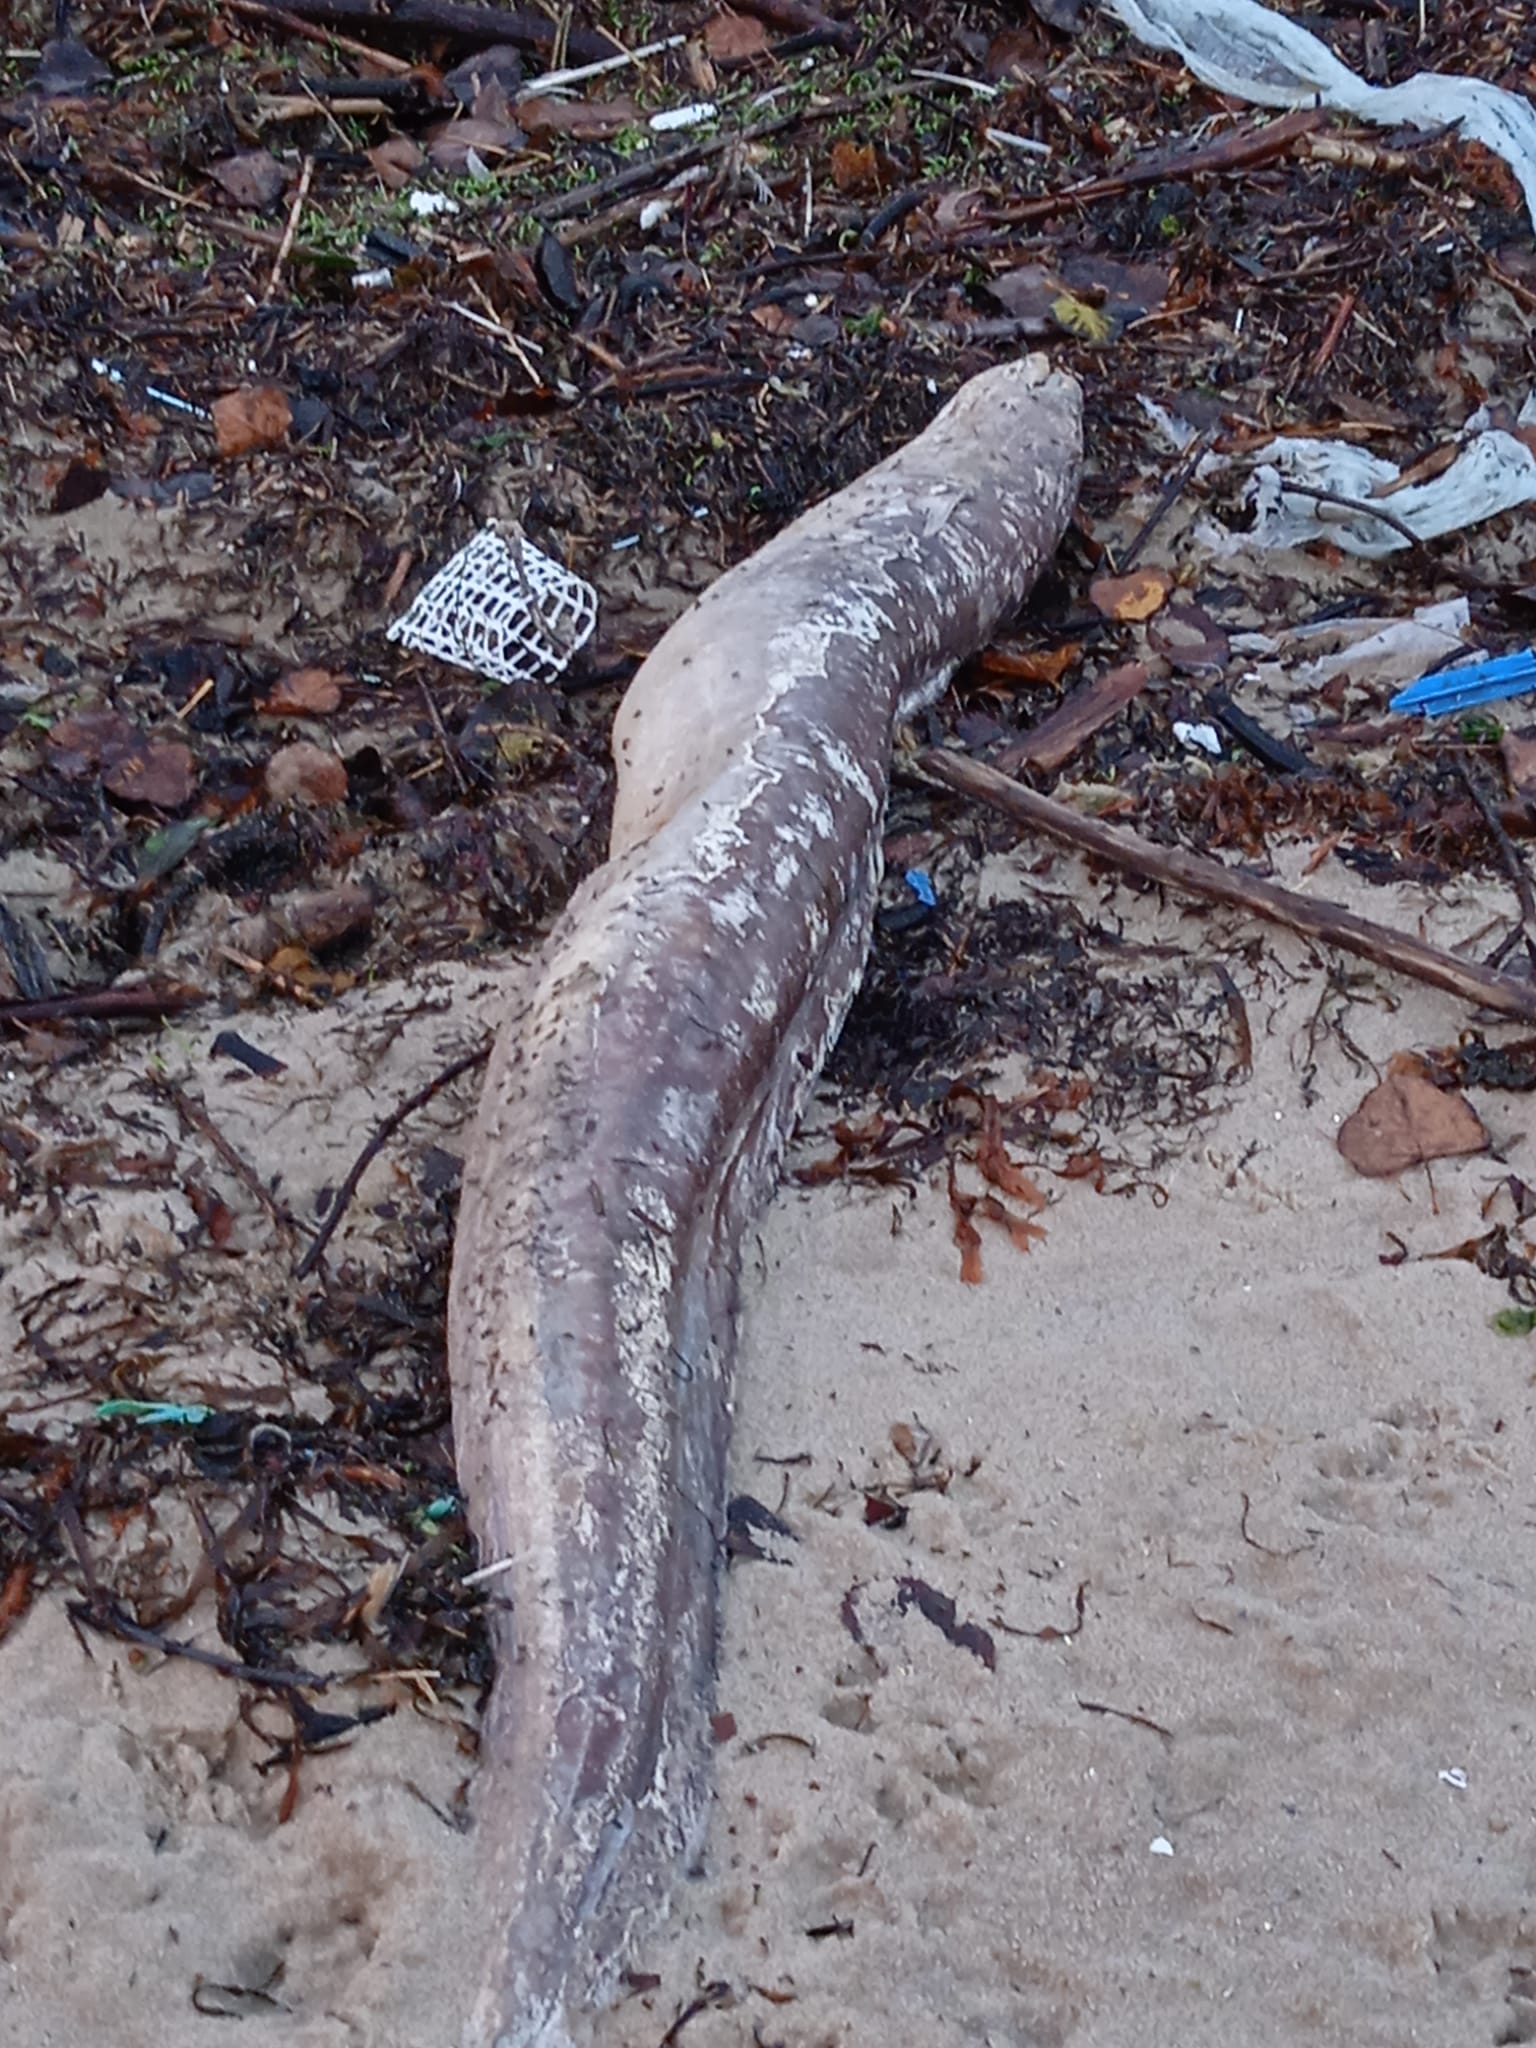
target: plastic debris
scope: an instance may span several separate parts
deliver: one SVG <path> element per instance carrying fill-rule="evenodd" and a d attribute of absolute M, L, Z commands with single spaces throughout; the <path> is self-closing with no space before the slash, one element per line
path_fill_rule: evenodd
<path fill-rule="evenodd" d="M 1391 711 L 1435 716 L 1464 711 L 1475 706 L 1495 702 L 1536 689 L 1536 651 L 1526 651 L 1502 657 L 1475 661 L 1430 673 L 1397 693 L 1390 702 Z"/>
<path fill-rule="evenodd" d="M 104 1401 L 96 1406 L 95 1415 L 101 1421 L 121 1419 L 134 1421 L 146 1427 L 171 1426 L 195 1427 L 208 1420 L 214 1411 L 205 1404 L 188 1404 L 120 1398 Z"/>
<path fill-rule="evenodd" d="M 506 531 L 492 521 L 441 568 L 388 630 L 388 639 L 505 684 L 551 683 L 558 678 L 595 628 L 598 596 L 592 586 L 534 547 L 515 524 Z"/>
<path fill-rule="evenodd" d="M 1175 1853 L 1172 1843 L 1165 1836 L 1158 1836 L 1152 1840 L 1149 1846 L 1149 1852 L 1155 1856 L 1170 1857 Z"/>
<path fill-rule="evenodd" d="M 1503 158 L 1519 180 L 1532 221 L 1536 223 L 1536 110 L 1525 99 L 1475 78 L 1425 72 L 1391 88 L 1372 87 L 1340 61 L 1323 42 L 1296 23 L 1251 0 L 1105 0 L 1108 7 L 1139 41 L 1175 52 L 1203 83 L 1235 97 L 1269 107 L 1325 106 L 1381 126 L 1405 125 L 1435 134 L 1453 126 L 1462 138 L 1479 142 Z"/>
<path fill-rule="evenodd" d="M 1339 441 L 1303 438 L 1276 440 L 1258 451 L 1249 497 L 1257 513 L 1250 533 L 1224 536 L 1222 549 L 1297 547 L 1322 538 L 1359 557 L 1378 559 L 1413 545 L 1410 536 L 1423 541 L 1463 529 L 1536 499 L 1536 455 L 1512 434 L 1494 428 L 1471 434 L 1453 464 L 1430 481 L 1392 490 L 1401 473 L 1396 464 Z M 1376 517 L 1367 504 L 1379 498 L 1385 517 Z"/>
<path fill-rule="evenodd" d="M 908 868 L 904 874 L 904 881 L 913 894 L 924 907 L 931 909 L 937 906 L 937 894 L 933 883 L 926 871 L 916 868 Z"/>
<path fill-rule="evenodd" d="M 718 107 L 713 101 L 699 101 L 675 108 L 658 112 L 649 117 L 648 127 L 655 133 L 669 133 L 703 125 L 717 117 Z"/>
<path fill-rule="evenodd" d="M 1467 1772 L 1459 1766 L 1442 1769 L 1438 1772 L 1438 1780 L 1456 1790 L 1467 1790 L 1469 1782 Z"/>
<path fill-rule="evenodd" d="M 1182 745 L 1215 757 L 1220 757 L 1223 751 L 1220 734 L 1214 726 L 1208 723 L 1194 723 L 1182 720 L 1174 720 L 1172 728 L 1174 735 Z"/>
<path fill-rule="evenodd" d="M 457 215 L 462 210 L 458 201 L 447 194 L 437 191 L 418 188 L 408 193 L 406 203 L 411 213 L 421 220 L 438 216 Z"/>

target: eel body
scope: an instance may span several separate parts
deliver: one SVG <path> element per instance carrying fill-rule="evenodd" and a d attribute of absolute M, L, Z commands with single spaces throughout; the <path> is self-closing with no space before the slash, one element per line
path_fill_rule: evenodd
<path fill-rule="evenodd" d="M 1081 408 L 1076 384 L 1030 357 L 973 378 L 921 436 L 722 577 L 667 633 L 631 685 L 616 723 L 617 796 L 610 861 L 579 891 L 545 946 L 526 1005 L 499 1036 L 468 1152 L 450 1301 L 449 1344 L 459 1468 L 483 1562 L 493 1563 L 498 1669 L 483 1733 L 478 1811 L 487 1960 L 464 2035 L 466 2048 L 565 2048 L 568 2013 L 613 1995 L 636 1933 L 665 1906 L 678 1867 L 700 1851 L 706 1813 L 738 1250 L 861 977 L 876 895 L 889 752 L 895 727 L 1017 606 L 1057 543 L 1077 493 Z"/>

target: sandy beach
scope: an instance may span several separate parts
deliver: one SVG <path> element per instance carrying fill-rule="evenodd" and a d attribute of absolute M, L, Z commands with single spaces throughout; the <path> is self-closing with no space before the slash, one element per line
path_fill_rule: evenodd
<path fill-rule="evenodd" d="M 1505 1290 L 1464 1259 L 1430 1257 L 1485 1233 L 1524 1154 L 1529 1098 L 1477 1091 L 1493 1152 L 1366 1180 L 1339 1157 L 1335 1134 L 1391 1053 L 1453 1042 L 1468 1019 L 1452 999 L 1366 975 L 1319 1033 L 1325 964 L 1298 943 L 1091 882 L 1063 857 L 1048 884 L 1102 906 L 1177 979 L 1227 960 L 1247 1007 L 1253 1062 L 1178 1139 L 1132 1118 L 1114 1140 L 1143 1186 L 1122 1195 L 1039 1175 L 1052 1200 L 1031 1253 L 988 1231 L 981 1285 L 964 1285 L 942 1174 L 907 1190 L 785 1183 L 748 1256 L 733 1482 L 792 1532 L 732 1566 L 726 1586 L 716 1805 L 705 1872 L 680 1886 L 674 1921 L 636 1959 L 638 1990 L 580 2034 L 581 2048 L 857 2048 L 899 2037 L 923 2048 L 1502 2043 L 1536 2038 L 1536 1920 L 1530 1904 L 1536 1535 L 1530 1345 L 1490 1329 Z M 475 1953 L 473 1841 L 454 1824 L 470 1772 L 457 1708 L 401 1682 L 382 1688 L 401 1710 L 305 1765 L 291 1818 L 227 1677 L 73 1632 L 54 1591 L 0 1645 L 11 1762 L 0 1795 L 0 2034 L 33 2048 L 109 2038 L 123 2048 L 212 2048 L 242 2030 L 303 2048 L 454 2048 L 457 2004 Z M 213 1116 L 302 1210 L 392 1100 L 506 996 L 494 977 L 451 972 L 424 989 L 376 990 L 291 1025 L 281 1081 L 204 1080 Z M 7 1356 L 18 1371 L 17 1305 L 47 1271 L 132 1287 L 165 1251 L 166 1198 L 100 1191 L 67 1199 L 44 1244 L 37 1215 L 7 1218 Z M 349 1257 L 388 1258 L 387 1191 L 461 1128 L 472 1084 L 371 1167 L 342 1241 Z M 1373 913 L 1454 943 L 1482 925 L 1481 895 L 1355 889 Z M 207 1398 L 211 1365 L 190 1324 L 155 1381 L 162 1398 Z M 254 1283 L 246 1258 L 200 1265 L 203 1314 Z M 211 1376 L 259 1400 L 265 1366 L 226 1348 Z M 799 1165 L 829 1155 L 824 1102 L 796 1148 Z M 173 1559 L 187 1535 L 169 1514 L 141 1538 Z M 1024 880 L 1004 859 L 976 887 L 1005 895 Z M 127 1046 L 112 1087 L 124 1090 L 151 1055 Z M 324 1124 L 296 1109 L 322 1087 L 335 1096 Z M 181 1632 L 217 1643 L 206 1602 Z M 1326 866 L 1309 888 L 1346 894 L 1349 878 Z M 12 1428 L 41 1419 L 6 1389 Z"/>

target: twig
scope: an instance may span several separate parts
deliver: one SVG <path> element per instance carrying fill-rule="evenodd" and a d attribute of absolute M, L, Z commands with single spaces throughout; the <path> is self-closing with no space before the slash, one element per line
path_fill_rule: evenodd
<path fill-rule="evenodd" d="M 517 89 L 517 100 L 549 92 L 635 65 L 653 56 L 684 45 L 687 39 L 683 34 L 673 34 L 599 61 L 545 73 L 524 81 Z"/>
<path fill-rule="evenodd" d="M 992 806 L 1013 819 L 1126 871 L 1196 896 L 1222 902 L 1507 1015 L 1536 1021 L 1536 986 L 1490 970 L 1326 900 L 1316 900 L 1185 850 L 1162 847 L 1084 816 L 973 760 L 948 752 L 927 750 L 917 756 L 916 766 L 939 783 Z"/>
<path fill-rule="evenodd" d="M 332 1682 L 330 1676 L 301 1669 L 253 1666 L 237 1658 L 225 1656 L 167 1636 L 134 1622 L 115 1602 L 98 1596 L 95 1600 L 80 1600 L 69 1603 L 67 1611 L 72 1620 L 99 1632 L 174 1657 L 190 1660 L 249 1683 L 291 1692 L 296 1687 L 322 1691 Z"/>
<path fill-rule="evenodd" d="M 235 1177 L 257 1201 L 284 1234 L 307 1233 L 310 1227 L 300 1222 L 286 1205 L 278 1200 L 256 1171 L 217 1127 L 206 1109 L 176 1083 L 162 1077 L 150 1075 L 150 1088 L 173 1106 L 184 1128 L 196 1131 L 203 1137 Z"/>
<path fill-rule="evenodd" d="M 460 1057 L 390 1112 L 365 1145 L 337 1193 L 329 1213 L 295 1272 L 298 1279 L 307 1278 L 315 1269 L 351 1201 L 367 1167 L 406 1120 L 433 1099 L 445 1086 L 488 1059 L 492 1041 L 489 1037 L 478 1048 Z"/>
<path fill-rule="evenodd" d="M 609 199 L 664 182 L 676 172 L 800 124 L 860 110 L 862 102 L 847 97 L 777 116 L 745 129 L 672 151 L 529 208 L 532 217 L 545 224 L 570 217 Z"/>
<path fill-rule="evenodd" d="M 408 76 L 414 69 L 411 63 L 344 35 L 333 28 L 322 28 L 281 6 L 270 4 L 270 0 L 225 0 L 225 4 L 236 12 L 284 27 L 292 34 L 327 48 L 339 49 L 370 63 L 395 77 Z"/>
<path fill-rule="evenodd" d="M 1303 484 L 1286 477 L 1282 473 L 1280 478 L 1282 494 L 1289 493 L 1302 496 L 1321 504 L 1334 505 L 1378 520 L 1401 535 L 1412 548 L 1419 549 L 1425 545 L 1424 539 L 1399 517 L 1382 509 L 1379 504 L 1351 497 L 1329 490 Z"/>
<path fill-rule="evenodd" d="M 39 999 L 0 1001 L 0 1023 L 28 1024 L 76 1019 L 99 1019 L 110 1020 L 161 1019 L 205 1000 L 204 991 L 184 986 L 166 987 L 134 986 L 123 988 L 88 989 Z"/>
<path fill-rule="evenodd" d="M 264 301 L 270 301 L 278 286 L 282 272 L 292 248 L 300 217 L 309 191 L 314 169 L 314 158 L 307 154 L 303 159 L 300 175 L 279 245 L 263 296 Z"/>
<path fill-rule="evenodd" d="M 1530 874 L 1520 853 L 1500 820 L 1497 808 L 1468 761 L 1464 759 L 1459 764 L 1461 777 L 1500 853 L 1501 859 L 1512 883 L 1521 910 L 1521 928 L 1528 957 L 1536 962 L 1536 894 Z"/>

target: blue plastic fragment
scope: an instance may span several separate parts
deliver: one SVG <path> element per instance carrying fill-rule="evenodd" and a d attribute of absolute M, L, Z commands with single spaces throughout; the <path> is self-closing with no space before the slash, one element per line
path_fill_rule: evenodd
<path fill-rule="evenodd" d="M 444 1520 L 457 1511 L 460 1504 L 457 1495 L 449 1494 L 437 1497 L 419 1511 L 417 1519 L 422 1523 L 432 1525 Z"/>
<path fill-rule="evenodd" d="M 904 874 L 904 880 L 907 886 L 922 905 L 930 909 L 936 907 L 937 897 L 934 884 L 925 870 L 910 867 Z"/>
<path fill-rule="evenodd" d="M 1400 691 L 1391 700 L 1390 709 L 1395 712 L 1415 712 L 1428 716 L 1459 712 L 1536 689 L 1536 649 L 1432 672 Z"/>
<path fill-rule="evenodd" d="M 214 1410 L 203 1404 L 187 1404 L 129 1399 L 111 1399 L 98 1404 L 95 1413 L 98 1420 L 127 1419 L 149 1427 L 167 1425 L 195 1427 L 208 1420 Z"/>

